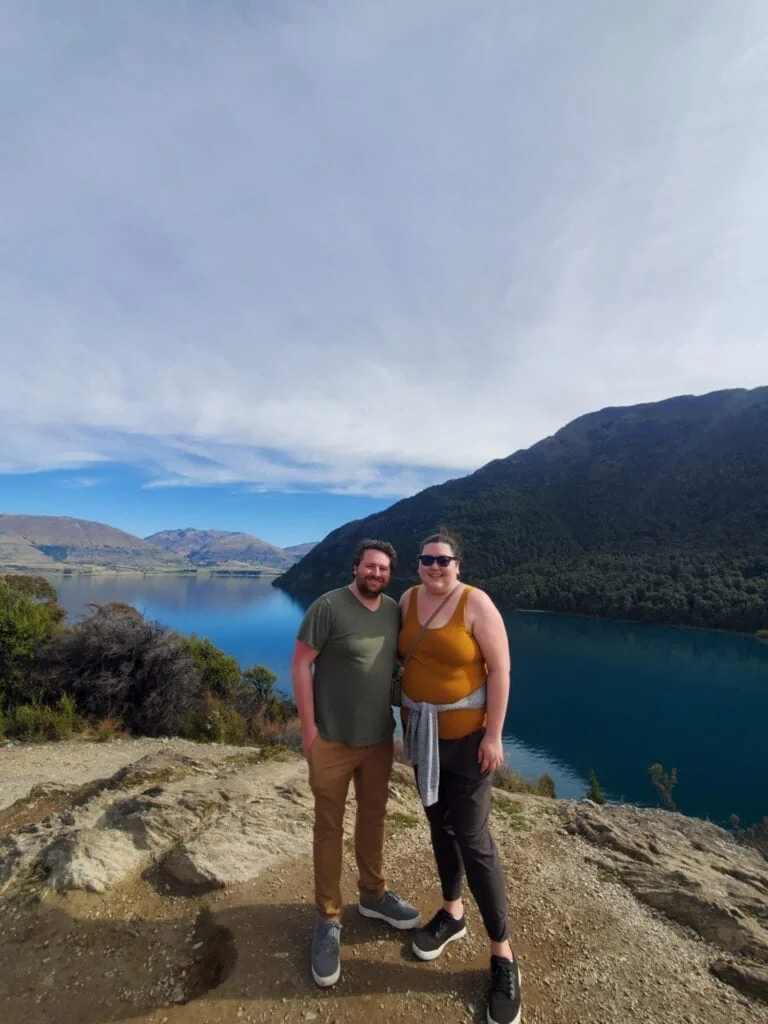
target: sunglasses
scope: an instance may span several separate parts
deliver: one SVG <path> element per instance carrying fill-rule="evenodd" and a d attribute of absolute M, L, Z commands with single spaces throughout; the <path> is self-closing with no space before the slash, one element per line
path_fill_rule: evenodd
<path fill-rule="evenodd" d="M 444 568 L 448 567 L 452 561 L 457 561 L 456 556 L 449 556 L 441 555 L 437 556 L 427 555 L 420 555 L 419 560 L 422 565 L 426 567 L 431 567 L 435 562 L 439 567 Z"/>

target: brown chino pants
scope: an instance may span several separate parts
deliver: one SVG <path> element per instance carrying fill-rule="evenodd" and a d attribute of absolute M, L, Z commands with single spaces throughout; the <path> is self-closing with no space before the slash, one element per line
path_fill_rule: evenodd
<path fill-rule="evenodd" d="M 315 802 L 315 814 L 313 851 L 316 906 L 321 917 L 327 920 L 340 920 L 342 910 L 341 883 L 343 845 L 343 819 L 350 779 L 354 782 L 356 800 L 355 851 L 359 874 L 358 884 L 361 898 L 377 900 L 385 893 L 386 883 L 383 870 L 383 850 L 385 831 L 385 816 L 393 754 L 393 738 L 371 746 L 354 747 L 338 742 L 329 742 L 318 735 L 309 752 L 309 779 Z"/>

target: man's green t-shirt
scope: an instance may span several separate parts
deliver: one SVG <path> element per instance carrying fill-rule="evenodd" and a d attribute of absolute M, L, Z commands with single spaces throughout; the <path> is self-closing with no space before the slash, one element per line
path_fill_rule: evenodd
<path fill-rule="evenodd" d="M 308 610 L 298 631 L 298 638 L 319 652 L 314 663 L 314 701 L 316 726 L 323 739 L 353 746 L 365 746 L 381 742 L 393 734 L 394 722 L 390 702 L 390 683 L 397 650 L 399 626 L 399 606 L 390 598 L 382 594 L 377 611 L 370 610 L 345 586 L 327 593 L 315 601 Z"/>

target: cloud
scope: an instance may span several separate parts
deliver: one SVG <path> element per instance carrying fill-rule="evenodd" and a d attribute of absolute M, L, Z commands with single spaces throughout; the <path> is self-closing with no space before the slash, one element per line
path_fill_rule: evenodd
<path fill-rule="evenodd" d="M 763 269 L 768 261 L 768 140 L 760 130 L 768 108 L 768 7 L 760 0 L 655 0 L 636 8 L 600 1 L 578 10 L 569 2 L 428 0 L 423 3 L 244 5 L 227 1 L 204 10 L 181 4 L 70 5 L 54 19 L 20 0 L 5 6 L 0 46 L 0 120 L 5 157 L 0 170 L 0 295 L 2 472 L 77 467 L 113 460 L 142 466 L 152 487 L 194 483 L 400 495 L 525 447 L 591 409 L 768 381 Z"/>

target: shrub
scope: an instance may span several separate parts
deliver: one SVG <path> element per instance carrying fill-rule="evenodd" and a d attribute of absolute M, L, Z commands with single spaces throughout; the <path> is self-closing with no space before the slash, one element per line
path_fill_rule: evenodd
<path fill-rule="evenodd" d="M 238 711 L 250 720 L 255 717 L 265 722 L 285 723 L 297 717 L 297 710 L 293 701 L 278 694 L 273 687 L 278 677 L 263 666 L 255 666 L 243 673 L 243 682 L 234 695 L 233 702 Z"/>
<path fill-rule="evenodd" d="M 79 711 L 94 719 L 119 718 L 131 734 L 151 736 L 179 734 L 185 728 L 191 711 L 199 701 L 200 679 L 188 647 L 177 634 L 159 624 L 146 622 L 134 609 L 118 605 L 96 608 L 93 615 L 53 641 L 50 648 L 51 668 L 60 687 L 74 696 Z"/>
<path fill-rule="evenodd" d="M 48 581 L 38 577 L 8 575 L 0 578 L 0 702 L 8 709 L 23 704 L 50 703 L 59 695 L 51 692 L 50 681 L 40 662 L 40 656 L 46 645 L 60 627 L 65 615 L 64 610 L 57 605 L 55 591 Z"/>
<path fill-rule="evenodd" d="M 556 796 L 556 792 L 555 783 L 551 776 L 547 773 L 543 773 L 539 778 L 536 787 L 536 789 L 539 795 L 554 799 Z"/>
<path fill-rule="evenodd" d="M 201 694 L 209 693 L 226 700 L 233 697 L 241 684 L 241 670 L 235 658 L 227 655 L 207 639 L 193 636 L 181 638 L 191 656 L 200 679 Z"/>
<path fill-rule="evenodd" d="M 247 720 L 233 708 L 211 694 L 206 694 L 201 704 L 191 713 L 186 733 L 190 739 L 208 742 L 235 745 L 245 745 L 249 737 L 249 730 Z"/>
<path fill-rule="evenodd" d="M 738 842 L 752 847 L 760 852 L 768 862 L 768 816 L 764 816 L 759 822 L 745 828 L 741 826 L 739 817 L 733 814 L 730 819 L 730 824 L 735 837 Z"/>
<path fill-rule="evenodd" d="M 113 716 L 93 722 L 90 727 L 89 732 L 92 739 L 97 742 L 107 742 L 124 736 L 124 729 L 121 720 Z"/>
<path fill-rule="evenodd" d="M 69 738 L 82 727 L 82 721 L 76 713 L 74 699 L 63 694 L 56 707 L 40 705 L 21 705 L 4 714 L 4 731 L 7 736 L 26 741 L 61 740 Z"/>
<path fill-rule="evenodd" d="M 536 793 L 537 791 L 535 786 L 526 780 L 513 769 L 507 765 L 503 765 L 494 773 L 493 782 L 493 786 L 505 792 L 512 793 Z"/>
<path fill-rule="evenodd" d="M 654 763 L 649 767 L 648 772 L 651 781 L 659 796 L 662 800 L 669 810 L 676 811 L 676 805 L 672 797 L 672 791 L 678 780 L 677 771 L 674 767 L 668 775 L 660 763 Z"/>
<path fill-rule="evenodd" d="M 602 806 L 606 801 L 594 769 L 590 771 L 589 786 L 586 796 L 595 803 Z"/>

